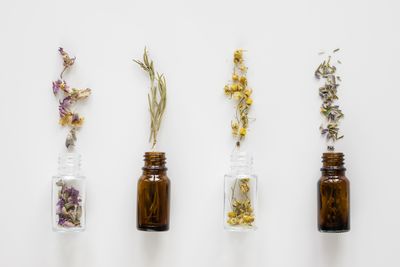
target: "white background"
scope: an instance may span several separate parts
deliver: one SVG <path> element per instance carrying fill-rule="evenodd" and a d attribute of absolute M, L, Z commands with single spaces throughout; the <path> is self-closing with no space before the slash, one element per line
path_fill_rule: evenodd
<path fill-rule="evenodd" d="M 200 266 L 237 267 L 241 266 L 328 267 L 400 266 L 399 249 L 400 228 L 399 159 L 399 96 L 400 22 L 398 1 L 326 1 L 322 0 L 240 1 L 52 1 L 2 1 L 0 5 L 0 123 L 1 127 L 0 180 L 0 267 L 51 267 Z M 317 231 L 316 183 L 320 175 L 320 157 L 325 147 L 318 130 L 320 124 L 318 86 L 313 74 L 320 60 L 319 50 L 329 51 L 341 47 L 339 71 L 343 81 L 339 91 L 340 104 L 346 117 L 341 126 L 345 137 L 337 148 L 346 154 L 347 175 L 351 181 L 351 232 L 344 234 L 322 234 Z M 58 234 L 51 231 L 50 206 L 51 176 L 57 174 L 57 157 L 62 150 L 67 131 L 58 125 L 57 101 L 52 94 L 51 81 L 57 79 L 62 63 L 57 51 L 59 45 L 77 57 L 76 65 L 64 76 L 72 86 L 92 88 L 93 94 L 81 110 L 87 121 L 79 133 L 77 149 L 83 155 L 83 170 L 88 179 L 87 231 L 80 234 Z M 232 53 L 235 48 L 245 48 L 249 82 L 254 91 L 254 106 L 251 113 L 256 120 L 250 127 L 246 147 L 254 155 L 255 171 L 259 176 L 259 195 L 258 232 L 244 234 L 225 232 L 222 228 L 223 176 L 229 169 L 229 156 L 235 143 L 230 134 L 230 121 L 234 113 L 233 103 L 224 98 L 223 87 L 230 77 Z M 148 150 L 149 120 L 147 104 L 148 79 L 131 59 L 141 57 L 144 46 L 148 47 L 157 69 L 166 74 L 168 86 L 168 104 L 159 139 L 159 148 L 167 153 L 169 173 L 172 183 L 171 231 L 164 233 L 149 233 L 136 231 L 136 183 L 141 171 L 143 153 Z"/>

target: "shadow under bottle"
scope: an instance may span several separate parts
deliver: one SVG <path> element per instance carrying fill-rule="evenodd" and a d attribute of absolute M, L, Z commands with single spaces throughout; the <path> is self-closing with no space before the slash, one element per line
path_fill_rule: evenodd
<path fill-rule="evenodd" d="M 344 157 L 344 153 L 331 152 L 323 153 L 322 159 L 323 165 L 321 169 L 322 175 L 318 183 L 318 228 L 320 232 L 330 232 L 334 233 L 341 232 L 346 232 L 350 230 L 350 181 L 345 177 Z"/>
<path fill-rule="evenodd" d="M 144 156 L 144 162 L 143 173 L 138 182 L 137 201 L 137 229 L 144 231 L 165 231 L 169 230 L 170 196 L 170 181 L 166 173 L 167 169 L 165 165 L 165 153 L 161 152 L 146 152 Z"/>

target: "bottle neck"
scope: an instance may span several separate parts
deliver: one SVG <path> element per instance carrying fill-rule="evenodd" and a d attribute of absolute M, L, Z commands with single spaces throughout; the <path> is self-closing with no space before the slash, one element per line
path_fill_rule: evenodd
<path fill-rule="evenodd" d="M 81 166 L 81 155 L 75 152 L 68 152 L 61 154 L 59 157 L 59 162 L 58 173 L 61 175 L 71 175 L 75 176 L 80 174 Z"/>
<path fill-rule="evenodd" d="M 143 172 L 143 174 L 165 174 L 167 170 L 166 165 L 166 160 L 165 153 L 163 152 L 146 152 L 144 155 L 144 167 L 142 168 Z"/>
<path fill-rule="evenodd" d="M 252 167 L 253 161 L 252 156 L 245 152 L 234 152 L 231 156 L 231 173 L 238 174 L 250 174 L 252 171 Z"/>
<path fill-rule="evenodd" d="M 339 152 L 325 152 L 327 153 L 323 153 L 322 160 L 323 165 L 321 169 L 322 174 L 325 176 L 344 176 L 345 174 L 346 169 L 344 166 L 344 154 Z"/>

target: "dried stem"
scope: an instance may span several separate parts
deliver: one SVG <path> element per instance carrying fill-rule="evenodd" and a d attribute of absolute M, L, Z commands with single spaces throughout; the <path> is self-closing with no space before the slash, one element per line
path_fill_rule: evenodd
<path fill-rule="evenodd" d="M 143 57 L 143 61 L 138 60 L 134 60 L 143 70 L 147 72 L 150 80 L 150 91 L 148 95 L 148 100 L 149 108 L 151 119 L 150 128 L 151 132 L 149 140 L 152 144 L 152 149 L 154 149 L 157 143 L 157 138 L 166 105 L 166 81 L 164 75 L 155 72 L 154 67 L 153 61 L 149 58 L 148 53 L 145 47 Z"/>

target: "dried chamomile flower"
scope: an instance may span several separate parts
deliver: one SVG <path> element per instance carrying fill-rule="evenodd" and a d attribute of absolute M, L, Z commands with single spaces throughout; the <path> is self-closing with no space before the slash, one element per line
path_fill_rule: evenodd
<path fill-rule="evenodd" d="M 77 102 L 84 99 L 88 98 L 91 94 L 91 89 L 87 88 L 83 89 L 71 88 L 63 78 L 63 74 L 65 70 L 72 66 L 75 62 L 76 58 L 75 57 L 71 58 L 67 52 L 65 52 L 63 48 L 59 48 L 59 52 L 62 57 L 64 67 L 60 75 L 60 79 L 52 82 L 52 89 L 55 96 L 59 96 L 59 93 L 62 92 L 59 102 L 59 113 L 60 117 L 59 121 L 60 125 L 71 127 L 69 132 L 65 143 L 67 148 L 70 149 L 74 146 L 76 139 L 76 131 L 78 127 L 81 127 L 84 121 L 84 118 L 76 112 L 72 110 L 73 105 Z"/>
<path fill-rule="evenodd" d="M 237 181 L 231 189 L 232 193 L 231 206 L 232 210 L 227 213 L 227 218 L 228 216 L 227 223 L 230 225 L 251 226 L 255 219 L 255 216 L 253 210 L 252 204 L 250 198 L 248 194 L 250 191 L 250 178 L 242 178 L 238 180 L 239 186 L 239 190 L 236 191 Z"/>
<path fill-rule="evenodd" d="M 339 122 L 344 116 L 340 108 L 334 103 L 338 100 L 337 91 L 341 81 L 340 77 L 336 75 L 337 68 L 331 61 L 331 56 L 328 56 L 318 67 L 315 72 L 315 77 L 319 80 L 323 79 L 323 85 L 319 89 L 319 95 L 322 101 L 322 103 L 320 111 L 326 122 L 321 125 L 320 128 L 321 135 L 326 137 L 327 142 L 335 142 L 344 136 L 339 134 Z M 334 150 L 334 146 L 328 145 L 328 150 Z M 336 49 L 332 52 L 335 53 L 339 51 L 339 49 Z M 336 62 L 341 63 L 340 60 Z"/>
<path fill-rule="evenodd" d="M 248 116 L 249 110 L 253 102 L 251 95 L 253 90 L 248 87 L 248 81 L 246 76 L 247 72 L 247 68 L 244 63 L 243 54 L 244 50 L 241 49 L 234 51 L 233 59 L 234 65 L 232 77 L 232 81 L 224 87 L 224 93 L 230 98 L 236 100 L 236 114 L 235 119 L 231 122 L 232 134 L 238 139 L 236 144 L 239 146 L 242 139 L 247 135 L 248 121 L 249 121 Z"/>

